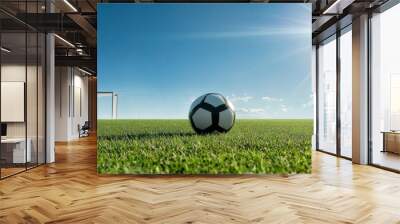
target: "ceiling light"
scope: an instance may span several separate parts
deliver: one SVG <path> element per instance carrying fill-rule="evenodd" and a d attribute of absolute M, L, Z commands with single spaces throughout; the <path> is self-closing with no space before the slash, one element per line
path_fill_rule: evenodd
<path fill-rule="evenodd" d="M 86 75 L 92 76 L 92 73 L 89 72 L 85 70 L 78 67 L 78 70 L 84 73 L 84 74 L 88 74 Z"/>
<path fill-rule="evenodd" d="M 342 14 L 344 9 L 353 3 L 356 0 L 337 0 L 331 4 L 327 9 L 326 8 L 322 14 L 326 15 L 327 14 Z"/>
<path fill-rule="evenodd" d="M 63 0 L 65 4 L 67 4 L 74 12 L 78 12 L 78 10 L 67 0 Z"/>
<path fill-rule="evenodd" d="M 4 47 L 1 47 L 1 49 L 0 47 L 1 51 L 8 53 L 9 53 L 12 51 Z"/>
<path fill-rule="evenodd" d="M 79 48 L 77 48 L 76 51 L 78 55 L 83 55 L 84 54 L 83 49 Z"/>
<path fill-rule="evenodd" d="M 58 39 L 62 41 L 66 44 L 73 48 L 75 48 L 75 45 L 74 45 L 70 42 L 60 36 L 56 34 L 53 35 L 58 38 Z"/>
<path fill-rule="evenodd" d="M 331 12 L 330 11 L 336 7 L 337 7 L 337 4 L 342 0 L 337 0 L 332 4 L 325 10 L 324 11 L 322 14 L 330 14 Z"/>

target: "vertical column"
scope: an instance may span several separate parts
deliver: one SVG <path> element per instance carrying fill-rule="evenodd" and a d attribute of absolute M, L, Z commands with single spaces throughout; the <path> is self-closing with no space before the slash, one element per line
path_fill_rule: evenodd
<path fill-rule="evenodd" d="M 91 131 L 96 131 L 97 129 L 97 81 L 96 77 L 89 77 L 88 82 L 88 103 L 89 119 Z"/>
<path fill-rule="evenodd" d="M 313 128 L 312 145 L 312 149 L 315 150 L 317 149 L 316 142 L 317 142 L 316 138 L 317 130 L 317 111 L 316 96 L 317 90 L 316 79 L 317 74 L 316 70 L 317 62 L 316 64 L 317 54 L 316 49 L 317 49 L 316 45 L 313 45 L 312 47 L 311 62 L 311 83 L 312 89 L 313 105 Z"/>
<path fill-rule="evenodd" d="M 319 115 L 320 111 L 319 100 L 320 95 L 319 86 L 319 66 L 320 62 L 319 57 L 319 45 L 316 45 L 315 52 L 316 52 L 315 59 L 315 65 L 316 63 L 315 70 L 315 121 L 315 147 L 317 151 L 319 148 Z"/>
<path fill-rule="evenodd" d="M 48 33 L 46 36 L 46 163 L 51 163 L 55 161 L 55 146 L 54 142 L 55 130 L 55 45 L 54 34 Z M 51 1 L 46 1 L 46 11 L 50 12 L 54 11 L 54 7 Z"/>
<path fill-rule="evenodd" d="M 369 75 L 368 68 L 368 33 L 369 29 L 368 24 L 368 15 L 364 14 L 352 20 L 353 21 L 352 28 L 353 29 L 352 40 L 352 51 L 353 49 L 352 58 L 352 96 L 353 94 L 352 104 L 352 159 L 354 163 L 361 164 L 368 164 L 368 84 L 368 79 Z"/>
<path fill-rule="evenodd" d="M 341 82 L 341 69 L 340 54 L 341 56 L 340 47 L 340 41 L 341 31 L 337 29 L 336 36 L 336 154 L 337 156 L 341 156 L 341 88 L 340 90 Z"/>
<path fill-rule="evenodd" d="M 112 95 L 113 98 L 112 103 L 113 101 L 112 106 L 112 119 L 117 119 L 117 115 L 118 103 L 118 95 L 114 93 Z"/>
<path fill-rule="evenodd" d="M 46 163 L 50 163 L 55 161 L 54 137 L 55 131 L 55 61 L 54 46 L 55 48 L 54 39 L 54 34 L 47 34 L 46 39 L 46 58 L 47 62 L 46 69 Z"/>

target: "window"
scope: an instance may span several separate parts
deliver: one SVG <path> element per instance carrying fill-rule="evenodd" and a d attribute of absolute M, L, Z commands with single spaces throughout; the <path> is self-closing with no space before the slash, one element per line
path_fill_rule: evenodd
<path fill-rule="evenodd" d="M 340 38 L 340 123 L 340 154 L 345 157 L 352 158 L 352 37 L 351 26 L 342 31 Z"/>
<path fill-rule="evenodd" d="M 372 150 L 370 156 L 373 164 L 397 170 L 400 170 L 400 83 L 400 65 L 399 61 L 400 43 L 400 33 L 398 27 L 398 23 L 400 20 L 400 5 L 397 5 L 379 14 L 375 14 L 371 20 L 372 57 L 371 90 L 371 130 Z"/>
<path fill-rule="evenodd" d="M 319 118 L 318 127 L 318 149 L 332 153 L 336 153 L 336 75 L 336 36 L 333 36 L 319 46 L 318 51 L 318 120 Z"/>

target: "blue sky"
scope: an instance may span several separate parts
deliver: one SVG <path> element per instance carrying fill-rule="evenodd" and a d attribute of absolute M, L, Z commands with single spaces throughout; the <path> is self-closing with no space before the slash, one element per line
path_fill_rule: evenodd
<path fill-rule="evenodd" d="M 188 110 L 192 101 L 197 97 L 209 92 L 219 92 L 232 101 L 236 109 L 238 118 L 311 118 L 313 113 L 311 93 L 311 12 L 309 4 L 253 4 L 98 4 L 98 91 L 114 91 L 119 95 L 118 118 L 187 118 Z M 111 99 L 99 96 L 98 118 L 111 118 Z"/>

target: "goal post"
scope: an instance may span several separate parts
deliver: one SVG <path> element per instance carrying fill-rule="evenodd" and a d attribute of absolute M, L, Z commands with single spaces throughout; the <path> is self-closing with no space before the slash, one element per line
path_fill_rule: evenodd
<path fill-rule="evenodd" d="M 97 97 L 111 97 L 112 104 L 111 108 L 112 114 L 112 119 L 117 119 L 118 105 L 118 94 L 117 94 L 113 92 L 97 92 Z"/>

